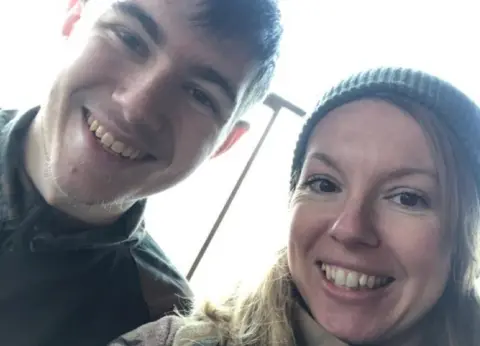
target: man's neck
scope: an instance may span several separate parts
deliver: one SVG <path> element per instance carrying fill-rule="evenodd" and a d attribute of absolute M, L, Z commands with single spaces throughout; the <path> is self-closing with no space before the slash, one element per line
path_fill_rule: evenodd
<path fill-rule="evenodd" d="M 48 204 L 71 217 L 84 223 L 96 225 L 110 224 L 116 221 L 123 213 L 130 208 L 133 203 L 125 204 L 93 205 L 87 205 L 74 201 L 61 191 L 54 181 L 49 169 L 49 158 L 46 152 L 43 132 L 41 108 L 39 113 L 34 119 L 31 124 L 26 137 L 24 160 L 25 169 L 33 184 Z"/>

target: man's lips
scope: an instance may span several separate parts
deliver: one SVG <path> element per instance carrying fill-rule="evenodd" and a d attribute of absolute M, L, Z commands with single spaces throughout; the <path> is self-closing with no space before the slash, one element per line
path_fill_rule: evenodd
<path fill-rule="evenodd" d="M 86 108 L 82 106 L 82 111 L 84 118 L 88 125 L 89 129 L 106 150 L 111 153 L 126 159 L 135 160 L 151 160 L 156 159 L 151 154 L 141 150 L 123 140 L 120 139 L 115 135 L 104 125 Z"/>

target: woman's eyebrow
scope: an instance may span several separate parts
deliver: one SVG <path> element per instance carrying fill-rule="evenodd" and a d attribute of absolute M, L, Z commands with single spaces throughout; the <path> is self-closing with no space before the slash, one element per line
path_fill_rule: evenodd
<path fill-rule="evenodd" d="M 386 175 L 386 179 L 398 179 L 410 175 L 425 175 L 435 180 L 438 180 L 438 175 L 436 171 L 428 167 L 398 167 L 391 172 Z M 332 157 L 325 153 L 319 152 L 315 152 L 308 155 L 308 158 L 320 161 L 327 166 L 337 171 L 337 172 L 342 173 L 342 171 L 339 166 Z"/>
<path fill-rule="evenodd" d="M 313 159 L 319 161 L 320 161 L 329 167 L 339 172 L 341 172 L 341 171 L 333 158 L 327 154 L 320 152 L 313 152 L 315 153 L 311 153 L 308 157 L 309 159 Z"/>
<path fill-rule="evenodd" d="M 436 172 L 429 168 L 419 167 L 401 167 L 396 169 L 387 175 L 388 178 L 393 179 L 397 179 L 410 175 L 425 175 L 435 180 L 438 180 L 438 175 Z"/>

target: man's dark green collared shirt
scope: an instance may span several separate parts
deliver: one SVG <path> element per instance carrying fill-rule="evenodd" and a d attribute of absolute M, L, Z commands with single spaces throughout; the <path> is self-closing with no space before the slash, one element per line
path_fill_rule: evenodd
<path fill-rule="evenodd" d="M 0 346 L 100 346 L 137 327 L 172 312 L 175 306 L 181 310 L 187 307 L 191 292 L 185 279 L 177 271 L 162 251 L 145 231 L 142 217 L 145 201 L 139 202 L 114 224 L 107 227 L 72 229 L 62 225 L 66 217 L 46 203 L 26 175 L 23 162 L 25 137 L 29 126 L 38 111 L 37 107 L 25 112 L 5 110 L 0 110 Z"/>

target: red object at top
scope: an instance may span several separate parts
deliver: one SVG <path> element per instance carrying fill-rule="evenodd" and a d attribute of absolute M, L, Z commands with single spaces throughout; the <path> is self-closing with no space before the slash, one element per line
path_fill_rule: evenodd
<path fill-rule="evenodd" d="M 213 158 L 217 157 L 230 149 L 249 129 L 249 124 L 245 122 L 241 121 L 234 126 L 234 128 L 225 141 L 216 152 L 213 156 Z"/>
<path fill-rule="evenodd" d="M 79 0 L 69 0 L 67 10 L 71 10 L 75 5 L 77 5 Z"/>
<path fill-rule="evenodd" d="M 64 36 L 68 37 L 71 33 L 75 24 L 79 19 L 81 14 L 82 7 L 80 1 L 81 0 L 69 0 L 67 10 L 68 15 L 64 23 L 62 32 Z"/>

